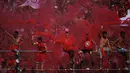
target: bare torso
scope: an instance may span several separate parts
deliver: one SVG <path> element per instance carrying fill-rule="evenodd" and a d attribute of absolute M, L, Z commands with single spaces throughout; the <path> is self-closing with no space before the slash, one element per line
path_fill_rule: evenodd
<path fill-rule="evenodd" d="M 122 48 L 124 44 L 124 40 L 125 41 L 123 38 L 119 37 L 117 42 L 116 43 L 116 44 L 118 48 Z"/>
<path fill-rule="evenodd" d="M 106 39 L 102 37 L 101 36 L 100 43 L 100 48 L 109 47 L 108 45 L 108 41 L 109 42 L 107 38 Z"/>
<path fill-rule="evenodd" d="M 17 46 L 21 45 L 22 41 L 22 37 L 20 36 L 14 39 L 16 40 L 13 40 L 13 45 L 17 45 Z"/>

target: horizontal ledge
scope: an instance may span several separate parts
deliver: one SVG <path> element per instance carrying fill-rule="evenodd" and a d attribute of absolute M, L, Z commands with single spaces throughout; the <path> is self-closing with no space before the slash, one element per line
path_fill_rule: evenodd
<path fill-rule="evenodd" d="M 42 71 L 51 70 L 49 71 L 56 70 L 62 71 L 65 70 L 76 70 L 74 71 L 79 70 L 91 71 L 94 70 L 122 70 L 129 71 L 130 69 L 91 69 L 85 68 L 87 69 L 25 69 L 28 70 L 44 70 Z M 10 69 L 0 69 L 3 70 L 8 70 Z M 12 69 L 10 70 L 15 70 L 16 69 Z"/>

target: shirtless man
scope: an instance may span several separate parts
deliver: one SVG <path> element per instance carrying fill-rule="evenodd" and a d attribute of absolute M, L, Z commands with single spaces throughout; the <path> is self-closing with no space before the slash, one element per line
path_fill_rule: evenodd
<path fill-rule="evenodd" d="M 35 56 L 36 62 L 36 70 L 42 69 L 40 71 L 43 71 L 43 65 L 45 61 L 45 55 L 47 51 L 47 47 L 45 42 L 44 42 L 42 37 L 38 37 L 36 41 L 34 40 L 35 36 L 32 36 L 32 44 L 37 47 L 38 52 L 36 54 L 36 58 Z M 39 73 L 39 71 L 37 71 L 37 73 Z M 39 67 L 40 65 L 40 69 Z"/>
<path fill-rule="evenodd" d="M 22 37 L 18 31 L 15 31 L 13 35 L 14 36 L 9 35 L 13 38 L 12 43 L 10 47 L 10 49 L 13 53 L 14 52 L 15 57 L 16 61 L 16 67 L 15 65 L 16 73 L 19 73 L 20 71 L 20 54 L 19 49 L 20 51 L 20 46 L 23 42 L 23 41 Z"/>
<path fill-rule="evenodd" d="M 107 32 L 106 31 L 102 31 L 103 27 L 102 25 L 101 27 L 99 35 L 100 39 L 100 44 L 99 49 L 100 47 L 99 51 L 100 55 L 100 61 L 101 59 L 100 64 L 100 68 L 102 68 L 102 64 L 104 66 L 106 66 L 106 63 L 108 66 L 107 62 L 108 64 L 108 60 L 104 59 L 106 55 L 107 56 L 109 53 L 110 50 L 111 52 L 111 47 L 109 43 L 109 41 L 107 37 Z"/>
<path fill-rule="evenodd" d="M 12 44 L 10 45 L 10 49 L 12 52 L 16 60 L 15 68 L 17 73 L 20 72 L 20 63 L 19 65 L 20 61 L 20 59 L 19 61 L 20 57 L 19 54 L 20 56 L 19 49 L 20 51 L 20 46 L 23 42 L 22 35 L 19 35 L 21 34 L 17 31 L 14 31 L 14 34 L 12 35 L 3 29 L 4 32 L 12 38 Z"/>
<path fill-rule="evenodd" d="M 120 35 L 115 42 L 116 47 L 118 52 L 119 52 L 124 56 L 126 61 L 128 60 L 127 57 L 128 59 L 128 54 L 126 52 L 127 50 L 125 48 L 125 33 L 126 32 L 122 31 L 121 30 Z"/>
<path fill-rule="evenodd" d="M 17 31 L 14 31 L 14 34 L 12 35 L 5 30 L 4 30 L 2 26 L 0 24 L 0 27 L 3 31 L 5 33 L 10 37 L 12 38 L 12 44 L 10 46 L 10 50 L 13 51 L 9 54 L 13 54 L 15 58 L 16 62 L 15 69 L 17 73 L 20 72 L 20 64 L 19 66 L 20 60 L 19 61 L 20 57 L 20 52 L 19 54 L 20 47 L 23 42 L 23 38 L 21 34 Z"/>
<path fill-rule="evenodd" d="M 0 29 L 2 29 L 4 33 L 6 33 L 11 39 L 12 37 L 12 42 L 10 46 L 10 50 L 13 52 L 17 52 L 18 51 L 20 46 L 23 42 L 23 37 L 18 31 L 14 31 L 13 35 L 12 35 L 5 30 L 4 30 L 2 26 L 0 24 Z"/>
<path fill-rule="evenodd" d="M 23 42 L 22 36 L 20 35 L 18 31 L 15 31 L 13 35 L 14 36 L 9 35 L 13 38 L 12 43 L 10 47 L 10 50 L 13 52 L 17 52 L 18 51 L 20 46 Z"/>
<path fill-rule="evenodd" d="M 12 38 L 12 44 L 10 46 L 10 50 L 13 51 L 9 54 L 13 54 L 13 55 L 15 59 L 15 64 L 13 63 L 14 64 L 16 73 L 19 73 L 20 71 L 20 54 L 19 49 L 20 51 L 20 46 L 23 42 L 23 41 L 22 37 L 18 31 L 14 31 L 14 34 L 12 35 L 6 31 L 4 29 L 3 31 Z"/>

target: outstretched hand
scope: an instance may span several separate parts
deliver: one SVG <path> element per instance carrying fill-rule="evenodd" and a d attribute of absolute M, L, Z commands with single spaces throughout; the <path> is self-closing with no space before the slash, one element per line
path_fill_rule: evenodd
<path fill-rule="evenodd" d="M 103 26 L 101 26 L 100 29 L 103 29 Z"/>

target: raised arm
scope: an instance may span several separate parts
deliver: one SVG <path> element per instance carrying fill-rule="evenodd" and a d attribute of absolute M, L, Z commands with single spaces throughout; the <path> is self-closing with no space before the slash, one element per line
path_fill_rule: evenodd
<path fill-rule="evenodd" d="M 0 29 L 4 32 L 10 37 L 14 40 L 16 39 L 12 36 L 14 35 L 12 35 L 3 29 L 1 25 L 0 24 Z"/>
<path fill-rule="evenodd" d="M 120 38 L 118 38 L 112 42 L 113 45 L 117 47 L 118 47 L 117 43 L 119 42 Z"/>
<path fill-rule="evenodd" d="M 120 38 L 117 38 L 114 42 L 115 44 L 119 42 Z"/>
<path fill-rule="evenodd" d="M 103 26 L 102 27 L 101 25 L 100 30 L 98 34 L 99 38 L 103 37 L 102 36 L 102 32 Z"/>
<path fill-rule="evenodd" d="M 39 43 L 34 40 L 35 36 L 33 34 L 31 41 L 32 39 L 32 45 L 37 45 Z"/>

